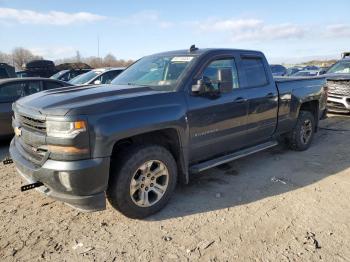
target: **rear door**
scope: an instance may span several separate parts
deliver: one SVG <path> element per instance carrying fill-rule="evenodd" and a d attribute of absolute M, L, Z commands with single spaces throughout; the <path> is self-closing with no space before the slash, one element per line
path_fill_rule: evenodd
<path fill-rule="evenodd" d="M 25 95 L 25 88 L 26 86 L 24 82 L 20 81 L 16 82 L 14 82 L 1 85 L 0 86 L 0 136 L 5 135 L 9 135 L 13 133 L 12 126 L 12 118 L 13 114 L 12 109 L 12 103 L 14 102 L 21 97 Z"/>
<path fill-rule="evenodd" d="M 245 99 L 245 90 L 241 89 L 234 55 L 229 56 L 221 56 L 210 59 L 196 77 L 197 80 L 204 76 L 209 78 L 213 84 L 214 88 L 218 88 L 215 84 L 218 69 L 222 67 L 226 68 L 231 66 L 233 74 L 233 85 L 231 89 L 222 91 L 218 97 L 213 98 L 202 96 L 189 94 L 188 99 L 188 123 L 190 130 L 190 161 L 193 162 L 208 159 L 227 152 L 231 152 L 244 146 L 246 142 L 245 137 L 248 108 L 248 104 Z"/>
<path fill-rule="evenodd" d="M 277 123 L 278 105 L 278 92 L 274 81 L 271 75 L 267 69 L 268 65 L 266 60 L 264 57 L 257 54 L 242 54 L 240 58 L 240 70 L 242 70 L 243 79 L 242 88 L 244 88 L 246 97 L 248 100 L 248 108 L 249 106 L 247 122 L 247 138 L 250 145 L 265 141 L 273 136 Z"/>

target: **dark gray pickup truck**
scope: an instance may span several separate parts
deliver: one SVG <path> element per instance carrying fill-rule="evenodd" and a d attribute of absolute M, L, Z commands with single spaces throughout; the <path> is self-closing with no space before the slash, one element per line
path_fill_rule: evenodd
<path fill-rule="evenodd" d="M 30 184 L 22 187 L 22 191 L 35 188 L 49 196 L 67 203 L 75 208 L 92 211 L 106 209 L 106 197 L 115 208 L 130 218 L 143 218 L 160 210 L 169 201 L 177 182 L 188 183 L 190 175 L 277 145 L 277 141 L 286 140 L 293 150 L 304 150 L 309 147 L 319 122 L 326 114 L 327 91 L 324 78 L 274 80 L 263 53 L 255 51 L 220 49 L 199 49 L 193 46 L 189 50 L 173 51 L 144 57 L 129 67 L 109 85 L 76 87 L 68 87 L 41 92 L 19 100 L 12 106 L 15 113 L 13 124 L 16 135 L 10 145 L 10 153 L 18 171 Z"/>

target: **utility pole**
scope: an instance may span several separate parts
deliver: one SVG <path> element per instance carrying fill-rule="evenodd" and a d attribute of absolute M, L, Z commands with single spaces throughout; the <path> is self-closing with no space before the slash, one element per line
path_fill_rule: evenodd
<path fill-rule="evenodd" d="M 99 34 L 97 37 L 97 55 L 99 59 L 100 57 L 100 43 Z"/>

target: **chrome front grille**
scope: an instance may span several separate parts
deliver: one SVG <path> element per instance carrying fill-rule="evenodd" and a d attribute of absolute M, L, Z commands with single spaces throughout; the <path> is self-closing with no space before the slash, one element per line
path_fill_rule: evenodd
<path fill-rule="evenodd" d="M 350 98 L 350 80 L 329 80 L 327 81 L 328 91 L 329 95 L 340 96 L 349 96 Z"/>

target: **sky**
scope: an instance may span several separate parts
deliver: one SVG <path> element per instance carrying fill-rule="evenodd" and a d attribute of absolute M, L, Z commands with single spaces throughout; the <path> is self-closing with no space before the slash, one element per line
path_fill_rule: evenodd
<path fill-rule="evenodd" d="M 281 0 L 277 1 L 249 0 L 244 1 L 224 0 L 183 1 L 147 0 L 112 1 L 102 0 L 0 0 L 0 52 L 10 52 L 13 48 L 21 46 L 30 49 L 33 53 L 52 60 L 75 56 L 77 49 L 84 56 L 103 56 L 110 53 L 121 59 L 137 59 L 146 55 L 168 50 L 187 49 L 193 44 L 200 48 L 213 47 L 254 49 L 263 51 L 271 62 L 293 63 L 318 58 L 322 59 L 339 58 L 341 52 L 350 51 L 350 0 L 317 1 L 311 0 L 297 1 Z"/>

